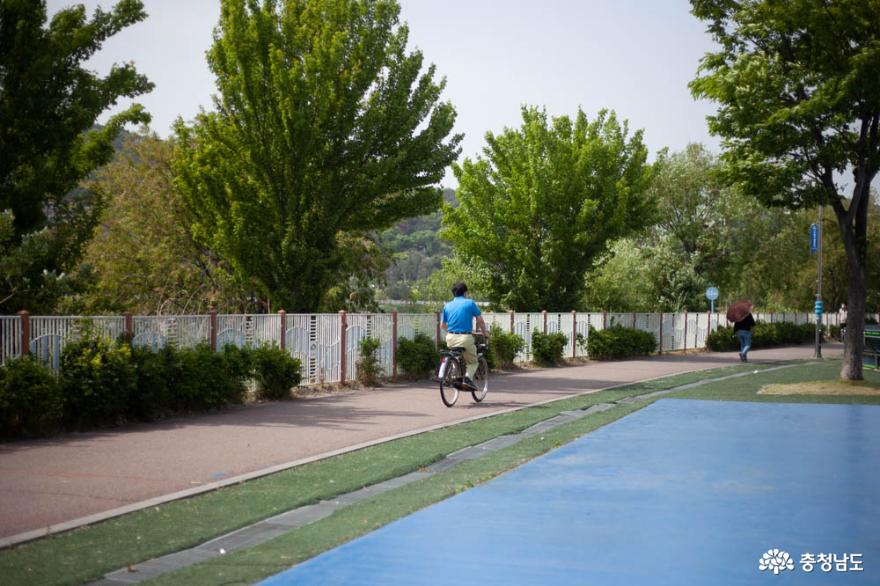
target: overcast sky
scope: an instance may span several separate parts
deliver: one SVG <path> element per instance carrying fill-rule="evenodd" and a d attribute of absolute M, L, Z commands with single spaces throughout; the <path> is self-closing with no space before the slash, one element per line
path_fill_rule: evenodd
<path fill-rule="evenodd" d="M 545 106 L 550 115 L 574 114 L 579 106 L 592 118 L 601 108 L 610 108 L 629 121 L 631 128 L 644 128 L 645 140 L 652 154 L 664 147 L 680 151 L 688 142 L 702 142 L 717 152 L 718 140 L 708 135 L 704 116 L 714 111 L 713 104 L 694 101 L 686 85 L 694 76 L 701 57 L 713 48 L 709 35 L 691 14 L 687 0 L 423 0 L 401 0 L 401 19 L 410 25 L 410 46 L 419 48 L 447 81 L 444 98 L 453 102 L 458 114 L 456 130 L 465 134 L 462 157 L 481 153 L 485 133 L 519 125 L 522 104 Z M 153 116 L 152 129 L 166 137 L 175 118 L 192 119 L 201 106 L 210 110 L 214 81 L 204 59 L 219 15 L 219 0 L 143 0 L 149 17 L 108 40 L 89 66 L 104 74 L 114 62 L 131 61 L 157 85 L 153 92 L 138 99 Z M 110 0 L 47 0 L 50 15 L 63 7 L 83 2 L 90 12 L 98 5 L 107 10 L 116 3 Z M 443 183 L 455 186 L 451 171 Z"/>

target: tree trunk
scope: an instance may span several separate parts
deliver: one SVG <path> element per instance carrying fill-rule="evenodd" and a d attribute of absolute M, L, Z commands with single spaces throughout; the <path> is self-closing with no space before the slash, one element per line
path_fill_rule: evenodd
<path fill-rule="evenodd" d="M 840 375 L 843 380 L 863 380 L 863 351 L 865 320 L 865 302 L 866 296 L 865 273 L 864 265 L 856 266 L 849 262 L 849 285 L 847 309 L 846 332 L 843 361 Z"/>
<path fill-rule="evenodd" d="M 852 219 L 845 219 L 848 214 L 837 213 L 847 258 L 848 272 L 847 319 L 846 335 L 843 361 L 840 375 L 843 380 L 863 380 L 863 353 L 866 299 L 867 249 L 867 210 L 871 198 L 866 196 L 861 199 Z M 835 206 L 836 213 L 839 206 Z"/>

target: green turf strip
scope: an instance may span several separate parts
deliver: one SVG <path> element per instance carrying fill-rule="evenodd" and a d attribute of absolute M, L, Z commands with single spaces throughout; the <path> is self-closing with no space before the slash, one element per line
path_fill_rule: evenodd
<path fill-rule="evenodd" d="M 757 368 L 752 365 L 738 365 L 733 367 L 683 374 L 558 401 L 402 439 L 312 463 L 245 483 L 116 518 L 94 525 L 0 551 L 0 574 L 6 584 L 78 584 L 99 578 L 108 572 L 193 546 L 288 510 L 323 500 L 414 471 L 430 464 L 457 450 L 506 434 L 515 433 L 567 410 L 580 409 L 592 405 Z"/>

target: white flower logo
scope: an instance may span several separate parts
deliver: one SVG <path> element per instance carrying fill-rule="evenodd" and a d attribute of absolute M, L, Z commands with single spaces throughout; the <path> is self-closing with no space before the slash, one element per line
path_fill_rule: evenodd
<path fill-rule="evenodd" d="M 759 570 L 763 571 L 770 570 L 776 575 L 785 570 L 794 570 L 794 563 L 788 553 L 774 548 L 765 553 L 759 561 Z"/>

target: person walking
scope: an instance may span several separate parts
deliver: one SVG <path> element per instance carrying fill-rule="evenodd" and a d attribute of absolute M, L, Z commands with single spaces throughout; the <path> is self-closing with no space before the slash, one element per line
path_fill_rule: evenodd
<path fill-rule="evenodd" d="M 474 337 L 471 333 L 474 319 L 479 330 L 485 336 L 489 336 L 480 310 L 474 301 L 466 297 L 467 285 L 463 282 L 457 282 L 452 287 L 453 300 L 445 304 L 441 316 L 441 327 L 447 331 L 446 338 L 447 348 L 460 347 L 464 349 L 463 357 L 466 363 L 466 370 L 464 382 L 468 387 L 473 387 L 473 377 L 478 367 L 478 359 Z"/>
<path fill-rule="evenodd" d="M 755 321 L 750 311 L 744 318 L 734 323 L 734 331 L 740 342 L 740 350 L 739 355 L 741 362 L 748 362 L 747 353 L 751 347 L 752 339 L 751 330 L 755 325 Z"/>

